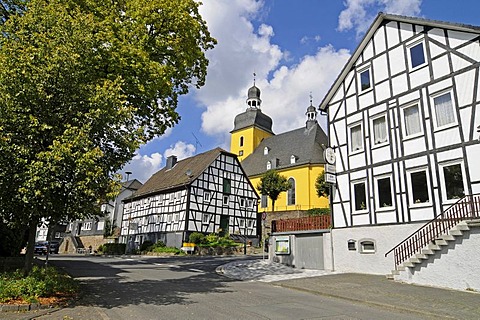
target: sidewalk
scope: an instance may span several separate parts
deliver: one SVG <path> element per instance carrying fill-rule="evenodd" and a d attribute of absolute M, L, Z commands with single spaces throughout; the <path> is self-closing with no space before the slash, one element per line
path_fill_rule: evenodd
<path fill-rule="evenodd" d="M 227 277 L 240 280 L 251 280 L 269 282 L 275 285 L 321 295 L 343 299 L 357 303 L 361 303 L 379 306 L 389 309 L 401 310 L 435 318 L 460 319 L 480 319 L 480 293 L 466 292 L 431 287 L 427 287 L 401 283 L 386 279 L 383 275 L 347 274 L 333 273 L 321 270 L 304 270 L 292 268 L 276 263 L 259 260 L 233 262 L 219 267 L 216 271 Z"/>

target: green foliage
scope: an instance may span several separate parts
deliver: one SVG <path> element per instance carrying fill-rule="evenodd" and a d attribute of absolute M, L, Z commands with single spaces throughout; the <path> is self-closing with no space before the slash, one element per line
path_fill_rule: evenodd
<path fill-rule="evenodd" d="M 312 208 L 307 211 L 307 215 L 310 216 L 315 216 L 330 215 L 330 208 Z"/>
<path fill-rule="evenodd" d="M 227 234 L 222 237 L 221 237 L 215 233 L 211 233 L 206 236 L 204 240 L 199 246 L 204 247 L 230 247 L 237 246 L 238 244 L 230 238 L 228 234 Z"/>
<path fill-rule="evenodd" d="M 98 251 L 99 251 L 104 254 L 111 255 L 121 255 L 125 253 L 126 245 L 127 244 L 121 243 L 107 243 L 100 246 L 99 245 Z"/>
<path fill-rule="evenodd" d="M 17 226 L 9 225 L 5 223 L 0 219 L 0 257 L 8 257 L 19 256 L 22 248 L 26 245 L 26 231 L 24 228 Z"/>
<path fill-rule="evenodd" d="M 210 35 L 206 24 L 198 12 L 199 2 L 192 0 L 127 0 L 123 1 L 69 0 L 30 0 L 27 7 L 22 5 L 27 0 L 0 0 L 0 167 L 0 218 L 20 226 L 29 226 L 30 235 L 35 233 L 34 225 L 47 214 L 49 222 L 82 219 L 101 214 L 97 203 L 114 197 L 119 190 L 118 179 L 114 175 L 133 155 L 140 145 L 163 133 L 178 122 L 179 116 L 176 111 L 179 96 L 188 93 L 190 87 L 201 87 L 205 81 L 208 61 L 204 53 L 217 43 Z M 29 262 L 34 251 L 28 251 Z"/>
<path fill-rule="evenodd" d="M 155 246 L 150 248 L 152 249 L 148 251 L 158 253 L 169 253 L 177 255 L 181 255 L 185 254 L 182 250 L 175 247 L 165 247 L 167 246 L 161 247 L 155 247 Z"/>
<path fill-rule="evenodd" d="M 271 199 L 272 203 L 272 211 L 274 210 L 274 206 L 275 202 L 280 194 L 288 190 L 292 187 L 291 186 L 286 177 L 285 177 L 274 170 L 268 170 L 261 178 L 259 183 L 257 185 L 257 189 L 261 195 L 267 195 Z"/>
<path fill-rule="evenodd" d="M 14 272 L 0 274 L 0 302 L 7 302 L 14 299 L 22 299 L 28 302 L 36 302 L 39 297 L 47 297 L 52 296 L 58 293 L 72 294 L 76 292 L 78 288 L 77 283 L 73 279 L 51 267 L 45 268 L 34 266 L 29 275 L 25 277 L 22 272 L 18 271 Z"/>
<path fill-rule="evenodd" d="M 205 240 L 205 235 L 199 232 L 192 232 L 189 237 L 189 241 L 190 243 L 194 243 L 198 245 L 199 244 L 203 243 Z"/>
<path fill-rule="evenodd" d="M 325 172 L 323 171 L 316 179 L 315 185 L 316 191 L 318 197 L 328 197 L 330 193 L 330 187 L 325 181 Z"/>
<path fill-rule="evenodd" d="M 140 247 L 140 251 L 146 251 L 151 247 L 153 246 L 153 242 L 149 240 L 145 240 L 141 245 Z"/>

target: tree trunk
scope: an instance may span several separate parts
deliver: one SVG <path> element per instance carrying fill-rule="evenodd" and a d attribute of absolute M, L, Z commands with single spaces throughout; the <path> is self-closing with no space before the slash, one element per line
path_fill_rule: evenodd
<path fill-rule="evenodd" d="M 27 248 L 25 256 L 24 274 L 27 275 L 31 270 L 33 265 L 33 261 L 35 242 L 37 223 L 36 221 L 31 221 L 29 227 Z"/>
<path fill-rule="evenodd" d="M 274 211 L 275 200 L 272 200 L 272 214 Z"/>

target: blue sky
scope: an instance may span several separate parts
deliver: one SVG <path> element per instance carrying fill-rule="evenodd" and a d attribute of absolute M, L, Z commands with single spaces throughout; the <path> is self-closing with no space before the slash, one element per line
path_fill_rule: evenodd
<path fill-rule="evenodd" d="M 230 138 L 234 117 L 246 109 L 246 92 L 253 83 L 253 72 L 257 73 L 256 84 L 261 89 L 262 111 L 273 119 L 273 132 L 279 133 L 301 127 L 306 123 L 305 112 L 312 93 L 314 106 L 318 105 L 379 11 L 383 12 L 480 26 L 480 3 L 476 0 L 306 0 L 204 0 L 200 12 L 206 21 L 212 34 L 218 41 L 218 45 L 206 54 L 210 61 L 206 84 L 201 90 L 192 89 L 188 95 L 181 98 L 177 109 L 182 118 L 178 125 L 141 147 L 132 161 L 120 172 L 132 171 L 130 178 L 136 178 L 143 182 L 164 166 L 166 157 L 173 154 L 182 159 L 219 146 L 229 151 Z M 325 119 L 319 118 L 320 124 L 325 128 Z"/>

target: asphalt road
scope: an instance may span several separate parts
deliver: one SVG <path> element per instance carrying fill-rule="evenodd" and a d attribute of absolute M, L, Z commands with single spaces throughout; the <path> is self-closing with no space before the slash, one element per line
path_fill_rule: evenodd
<path fill-rule="evenodd" d="M 419 319 L 419 315 L 410 314 L 361 303 L 357 303 L 295 290 L 261 282 L 232 280 L 215 273 L 215 267 L 243 257 L 178 257 L 172 258 L 120 257 L 80 257 L 52 256 L 50 262 L 64 269 L 81 282 L 83 295 L 73 305 L 66 308 L 17 314 L 17 318 L 10 318 L 14 315 L 0 314 L 0 318 L 11 319 L 61 319 L 66 320 L 89 319 L 232 319 Z"/>

